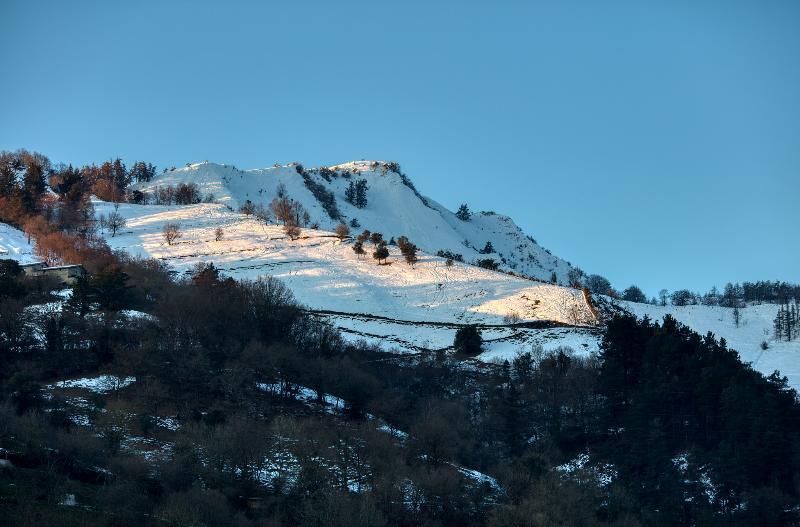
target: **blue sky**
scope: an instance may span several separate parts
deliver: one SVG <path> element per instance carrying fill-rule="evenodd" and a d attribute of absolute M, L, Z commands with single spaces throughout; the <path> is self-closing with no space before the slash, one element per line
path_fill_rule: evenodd
<path fill-rule="evenodd" d="M 397 160 L 422 192 L 453 208 L 466 201 L 472 209 L 506 213 L 544 246 L 588 271 L 606 275 L 618 289 L 635 282 L 653 295 L 662 287 L 702 289 L 731 280 L 778 279 L 800 281 L 800 3 L 791 1 L 561 2 L 130 2 L 71 2 L 5 1 L 0 4 L 0 149 L 30 148 L 59 161 L 81 164 L 119 156 L 126 160 L 145 159 L 162 167 L 207 159 L 251 169 L 294 160 L 312 166 L 365 158 Z"/>

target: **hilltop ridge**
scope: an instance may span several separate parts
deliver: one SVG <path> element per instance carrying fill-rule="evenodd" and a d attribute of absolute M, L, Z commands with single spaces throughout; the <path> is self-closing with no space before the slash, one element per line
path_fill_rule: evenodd
<path fill-rule="evenodd" d="M 309 214 L 309 223 L 331 231 L 340 221 L 350 224 L 353 231 L 364 229 L 382 232 L 387 238 L 405 235 L 430 255 L 443 250 L 461 256 L 466 263 L 473 263 L 482 259 L 493 259 L 501 270 L 545 281 L 551 281 L 554 273 L 557 283 L 566 284 L 571 265 L 540 246 L 507 216 L 488 211 L 472 213 L 471 218 L 465 221 L 430 197 L 423 196 L 395 162 L 363 160 L 316 168 L 306 168 L 297 163 L 255 169 L 241 170 L 231 165 L 204 162 L 166 171 L 147 182 L 134 185 L 135 189 L 151 194 L 159 187 L 195 183 L 203 196 L 212 195 L 214 200 L 237 211 L 246 201 L 267 207 L 281 189 L 292 199 L 298 201 Z M 362 179 L 367 183 L 366 206 L 359 207 L 345 199 L 348 185 Z"/>

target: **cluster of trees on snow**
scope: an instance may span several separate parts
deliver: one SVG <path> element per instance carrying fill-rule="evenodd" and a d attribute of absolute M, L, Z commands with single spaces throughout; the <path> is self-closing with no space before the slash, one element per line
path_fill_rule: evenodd
<path fill-rule="evenodd" d="M 334 194 L 330 191 L 326 189 L 324 185 L 316 182 L 309 173 L 301 164 L 296 164 L 295 167 L 298 173 L 302 176 L 305 185 L 314 196 L 332 220 L 337 220 L 341 219 L 341 214 L 338 208 Z M 323 178 L 330 181 L 333 172 L 326 168 L 319 171 Z"/>
<path fill-rule="evenodd" d="M 418 261 L 418 257 L 417 255 L 418 249 L 416 245 L 410 242 L 406 236 L 401 236 L 397 239 L 396 244 L 400 250 L 407 264 L 412 265 Z"/>
<path fill-rule="evenodd" d="M 647 298 L 646 294 L 635 284 L 620 292 L 616 291 L 605 277 L 596 274 L 586 275 L 578 268 L 572 268 L 568 273 L 568 283 L 574 287 L 585 287 L 594 295 L 606 295 L 628 301 L 666 306 L 671 305 L 677 306 L 696 305 L 719 306 L 739 309 L 750 303 L 766 303 L 785 304 L 800 297 L 800 285 L 777 281 L 766 281 L 735 283 L 727 283 L 721 292 L 715 286 L 703 294 L 684 289 L 679 289 L 671 292 L 666 289 L 660 290 L 657 297 Z"/>
<path fill-rule="evenodd" d="M 418 250 L 417 246 L 409 241 L 407 237 L 401 236 L 395 241 L 393 237 L 388 243 L 381 233 L 365 230 L 357 236 L 353 244 L 352 248 L 359 258 L 366 253 L 365 243 L 371 243 L 373 247 L 372 255 L 379 265 L 385 265 L 390 255 L 388 245 L 396 245 L 407 264 L 412 265 L 418 261 L 417 254 Z M 340 227 L 346 227 L 343 223 Z"/>
<path fill-rule="evenodd" d="M 452 261 L 464 262 L 463 254 L 455 253 L 449 250 L 440 250 L 435 254 L 439 257 L 445 258 Z"/>
<path fill-rule="evenodd" d="M 359 208 L 365 208 L 368 202 L 367 195 L 368 186 L 365 179 L 360 179 L 356 181 L 350 181 L 345 193 L 345 198 L 347 202 Z"/>
<path fill-rule="evenodd" d="M 779 341 L 783 340 L 788 341 L 792 341 L 800 336 L 800 310 L 795 300 L 794 302 L 781 305 L 773 322 L 774 334 L 774 338 Z"/>
<path fill-rule="evenodd" d="M 129 201 L 141 202 L 143 195 L 139 192 L 131 192 L 128 187 L 132 181 L 142 182 L 151 180 L 156 170 L 152 164 L 136 161 L 129 170 L 119 158 L 96 165 L 91 165 L 75 168 L 71 165 L 53 164 L 45 155 L 25 150 L 19 150 L 12 152 L 0 152 L 0 220 L 21 228 L 28 221 L 35 223 L 40 216 L 60 229 L 75 233 L 80 232 L 82 237 L 91 237 L 96 228 L 93 208 L 90 201 L 92 194 L 105 201 L 122 202 Z"/>
<path fill-rule="evenodd" d="M 660 290 L 658 300 L 652 301 L 665 305 L 669 303 L 676 305 L 699 305 L 718 306 L 734 308 L 740 308 L 749 303 L 767 303 L 784 304 L 800 297 L 800 285 L 777 281 L 759 281 L 757 282 L 727 283 L 721 293 L 715 286 L 703 294 L 684 289 L 677 290 L 671 293 L 667 289 Z"/>
<path fill-rule="evenodd" d="M 301 234 L 301 226 L 308 226 L 310 220 L 310 216 L 301 203 L 289 197 L 282 186 L 278 189 L 278 194 L 271 202 L 269 208 L 274 215 L 276 219 L 282 223 L 286 234 L 291 240 L 295 240 L 299 238 Z"/>
<path fill-rule="evenodd" d="M 170 185 L 160 186 L 156 186 L 152 192 L 144 193 L 137 191 L 132 192 L 129 201 L 138 204 L 171 205 L 173 204 L 182 205 L 194 204 L 204 202 L 213 202 L 215 198 L 211 193 L 203 197 L 198 186 L 194 183 L 180 183 L 174 186 Z"/>

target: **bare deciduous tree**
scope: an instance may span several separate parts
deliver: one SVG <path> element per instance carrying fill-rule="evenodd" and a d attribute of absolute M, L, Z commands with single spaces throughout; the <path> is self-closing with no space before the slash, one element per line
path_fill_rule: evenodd
<path fill-rule="evenodd" d="M 349 227 L 344 223 L 341 223 L 336 227 L 335 232 L 336 235 L 341 241 L 349 235 L 350 231 Z"/>
<path fill-rule="evenodd" d="M 163 227 L 163 235 L 165 240 L 167 241 L 168 245 L 172 245 L 174 241 L 182 236 L 179 223 L 166 223 Z"/>
<path fill-rule="evenodd" d="M 126 222 L 125 218 L 115 210 L 109 214 L 106 220 L 106 224 L 108 228 L 111 232 L 113 238 L 116 234 L 117 230 L 125 226 Z"/>
<path fill-rule="evenodd" d="M 300 227 L 290 222 L 284 226 L 284 231 L 287 236 L 293 241 L 299 238 L 301 234 L 301 230 Z"/>

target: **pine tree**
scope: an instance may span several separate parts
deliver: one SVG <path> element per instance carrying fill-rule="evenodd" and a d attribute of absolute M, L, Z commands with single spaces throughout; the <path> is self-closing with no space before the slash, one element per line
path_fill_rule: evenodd
<path fill-rule="evenodd" d="M 366 193 L 368 189 L 367 183 L 365 179 L 360 179 L 355 185 L 355 203 L 356 207 L 361 208 L 365 208 L 367 205 L 367 198 Z"/>
<path fill-rule="evenodd" d="M 467 204 L 463 202 L 459 208 L 455 215 L 459 219 L 462 221 L 470 221 L 472 213 L 470 211 Z"/>
<path fill-rule="evenodd" d="M 413 243 L 407 242 L 401 248 L 401 252 L 404 257 L 406 262 L 410 265 L 412 265 L 418 261 L 417 253 L 418 249 Z"/>
<path fill-rule="evenodd" d="M 370 231 L 365 229 L 362 233 L 358 235 L 356 239 L 362 243 L 362 244 L 367 242 L 370 239 L 371 233 Z"/>
<path fill-rule="evenodd" d="M 491 242 L 492 241 L 487 241 L 486 244 L 483 249 L 478 252 L 481 254 L 490 254 L 495 252 L 495 251 Z"/>
<path fill-rule="evenodd" d="M 356 194 L 355 183 L 351 180 L 345 192 L 345 199 L 349 204 L 355 205 L 356 201 Z"/>
<path fill-rule="evenodd" d="M 382 259 L 385 263 L 389 256 L 389 251 L 387 247 L 384 242 L 379 243 L 376 248 L 376 249 L 373 253 L 373 258 L 377 260 L 380 266 Z"/>
<path fill-rule="evenodd" d="M 358 255 L 356 256 L 360 259 L 362 255 L 364 255 L 366 251 L 364 250 L 362 241 L 356 241 L 353 246 L 353 251 Z"/>
<path fill-rule="evenodd" d="M 470 356 L 479 355 L 482 351 L 483 341 L 480 330 L 474 325 L 467 325 L 458 329 L 455 335 L 454 342 L 454 348 L 457 353 Z"/>

